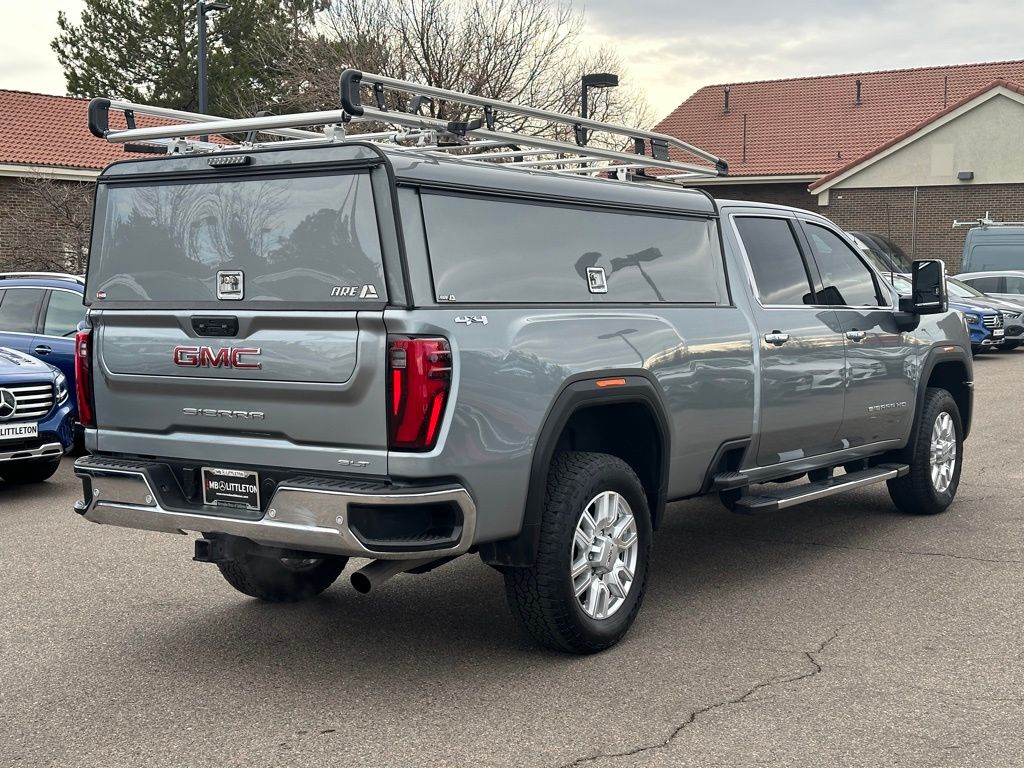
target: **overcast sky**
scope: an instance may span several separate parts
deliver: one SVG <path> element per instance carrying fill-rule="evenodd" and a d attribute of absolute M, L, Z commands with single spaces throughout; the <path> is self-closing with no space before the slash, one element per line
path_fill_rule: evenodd
<path fill-rule="evenodd" d="M 797 76 L 1024 58 L 1024 14 L 1019 0 L 956 2 L 917 0 L 785 0 L 781 2 L 738 0 L 577 0 L 577 6 L 586 11 L 588 39 L 594 44 L 607 43 L 617 46 L 633 80 L 646 91 L 656 117 L 663 117 L 701 85 Z M 0 36 L 0 88 L 64 94 L 64 79 L 48 42 L 55 36 L 58 9 L 77 17 L 82 0 L 0 0 L 4 13 Z"/>

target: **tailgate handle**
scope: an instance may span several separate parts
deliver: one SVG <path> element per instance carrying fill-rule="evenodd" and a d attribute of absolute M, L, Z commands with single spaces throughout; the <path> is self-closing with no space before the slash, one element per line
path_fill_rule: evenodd
<path fill-rule="evenodd" d="M 237 337 L 239 326 L 237 317 L 221 317 L 193 317 L 191 321 L 193 329 L 198 336 L 211 337 Z"/>

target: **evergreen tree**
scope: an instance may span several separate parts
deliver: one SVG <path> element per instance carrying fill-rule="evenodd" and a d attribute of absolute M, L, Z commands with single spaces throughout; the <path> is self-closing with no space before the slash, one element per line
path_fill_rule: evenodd
<path fill-rule="evenodd" d="M 74 25 L 62 11 L 58 15 L 59 35 L 50 43 L 64 70 L 69 95 L 88 97 L 111 96 L 170 108 L 197 111 L 198 103 L 197 21 L 195 0 L 86 0 L 80 23 Z M 278 65 L 267 56 L 267 40 L 297 39 L 312 21 L 314 13 L 329 6 L 329 0 L 232 0 L 228 9 L 207 15 L 209 111 L 214 114 L 230 117 L 250 116 L 256 109 L 272 108 L 282 96 L 282 77 Z"/>

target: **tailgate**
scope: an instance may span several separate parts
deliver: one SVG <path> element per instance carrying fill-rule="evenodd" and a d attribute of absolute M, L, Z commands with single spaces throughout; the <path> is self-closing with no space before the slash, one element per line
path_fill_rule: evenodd
<path fill-rule="evenodd" d="M 381 312 L 295 313 L 220 315 L 228 321 L 238 321 L 238 334 L 227 339 L 196 336 L 194 312 L 146 313 L 106 311 L 96 329 L 95 390 L 99 450 L 192 459 L 216 463 L 273 466 L 326 471 L 386 472 L 386 391 L 384 369 L 386 335 Z M 197 317 L 206 322 L 213 316 L 208 313 Z"/>

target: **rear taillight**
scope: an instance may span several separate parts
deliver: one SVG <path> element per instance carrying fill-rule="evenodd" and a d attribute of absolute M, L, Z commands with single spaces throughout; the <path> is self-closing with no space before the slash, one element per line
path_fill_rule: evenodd
<path fill-rule="evenodd" d="M 450 387 L 452 358 L 448 342 L 442 338 L 388 337 L 388 393 L 389 447 L 394 450 L 417 451 L 429 450 L 434 446 L 441 424 Z"/>
<path fill-rule="evenodd" d="M 83 427 L 95 427 L 95 420 L 93 400 L 91 329 L 83 329 L 76 332 L 75 361 L 76 387 L 76 395 L 79 421 Z"/>

